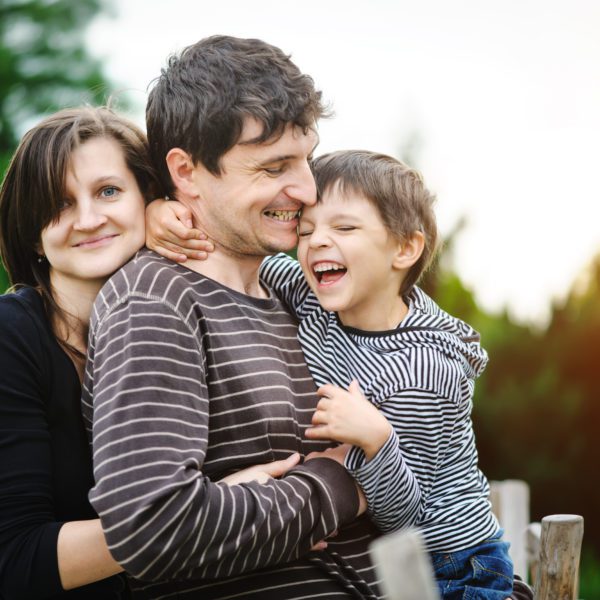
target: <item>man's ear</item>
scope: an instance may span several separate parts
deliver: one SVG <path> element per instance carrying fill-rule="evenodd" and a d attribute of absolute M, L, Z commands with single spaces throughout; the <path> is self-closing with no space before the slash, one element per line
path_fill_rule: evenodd
<path fill-rule="evenodd" d="M 190 198 L 197 198 L 199 194 L 194 184 L 194 164 L 190 155 L 180 148 L 172 148 L 168 153 L 166 157 L 166 161 L 169 172 L 174 185 L 179 192 L 184 196 Z"/>
<path fill-rule="evenodd" d="M 398 242 L 398 249 L 396 254 L 393 259 L 392 265 L 397 269 L 406 270 L 413 266 L 421 256 L 423 252 L 425 244 L 424 234 L 420 231 L 416 231 L 411 234 L 411 236 Z"/>

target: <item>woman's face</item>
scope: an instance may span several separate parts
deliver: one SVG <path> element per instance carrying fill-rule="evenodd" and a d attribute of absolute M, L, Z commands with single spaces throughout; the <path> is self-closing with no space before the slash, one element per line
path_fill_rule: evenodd
<path fill-rule="evenodd" d="M 51 282 L 54 286 L 81 283 L 101 286 L 109 276 L 126 263 L 143 246 L 145 237 L 144 200 L 133 174 L 127 167 L 122 149 L 114 139 L 104 137 L 91 139 L 85 142 L 74 151 L 66 174 L 66 195 L 63 208 L 58 221 L 48 225 L 41 233 L 41 250 L 49 262 Z"/>

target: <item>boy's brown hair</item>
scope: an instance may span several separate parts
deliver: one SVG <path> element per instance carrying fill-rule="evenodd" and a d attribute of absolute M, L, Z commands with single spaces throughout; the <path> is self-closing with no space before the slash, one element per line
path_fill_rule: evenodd
<path fill-rule="evenodd" d="M 318 191 L 318 202 L 322 201 L 323 194 L 335 187 L 343 195 L 361 194 L 370 200 L 377 209 L 386 228 L 392 235 L 401 240 L 410 238 L 414 232 L 419 231 L 423 234 L 425 242 L 422 254 L 408 272 L 401 286 L 400 294 L 404 296 L 409 293 L 430 264 L 435 255 L 438 237 L 436 220 L 433 208 L 435 197 L 427 188 L 420 173 L 395 158 L 383 154 L 361 150 L 350 150 L 329 153 L 319 157 L 313 161 L 313 169 Z"/>

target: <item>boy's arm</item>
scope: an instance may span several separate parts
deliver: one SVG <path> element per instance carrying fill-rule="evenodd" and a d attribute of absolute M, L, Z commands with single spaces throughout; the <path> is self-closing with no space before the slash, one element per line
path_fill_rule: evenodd
<path fill-rule="evenodd" d="M 438 394 L 420 389 L 409 389 L 398 392 L 381 404 L 380 409 L 393 428 L 388 438 L 371 460 L 367 460 L 364 451 L 354 445 L 346 455 L 345 465 L 364 491 L 368 505 L 368 511 L 379 529 L 385 532 L 395 531 L 408 526 L 417 524 L 424 510 L 444 452 L 450 441 L 451 424 L 456 420 L 456 406 L 451 402 L 440 398 Z"/>
<path fill-rule="evenodd" d="M 303 318 L 312 308 L 318 304 L 311 292 L 298 261 L 283 253 L 263 259 L 260 271 L 260 279 L 270 287 L 291 312 L 299 318 Z"/>
<path fill-rule="evenodd" d="M 262 484 L 254 483 L 232 486 L 212 482 L 201 472 L 207 449 L 209 407 L 203 350 L 176 311 L 161 302 L 142 298 L 131 298 L 117 307 L 91 332 L 84 404 L 88 419 L 93 419 L 93 450 L 96 484 L 89 498 L 100 516 L 111 553 L 128 572 L 140 579 L 200 578 L 228 576 L 296 558 L 357 514 L 358 503 L 354 480 L 331 460 L 311 461 L 310 465 L 295 468 L 285 478 Z"/>
<path fill-rule="evenodd" d="M 378 409 L 362 395 L 355 381 L 347 391 L 332 385 L 322 386 L 318 392 L 322 397 L 313 416 L 313 427 L 307 430 L 306 436 L 313 439 L 331 439 L 347 444 L 353 444 L 345 458 L 344 464 L 362 488 L 367 499 L 369 513 L 379 528 L 387 533 L 417 523 L 422 513 L 443 452 L 449 440 L 449 433 L 456 414 L 454 405 L 441 399 L 437 394 L 417 389 L 402 390 L 385 400 Z"/>

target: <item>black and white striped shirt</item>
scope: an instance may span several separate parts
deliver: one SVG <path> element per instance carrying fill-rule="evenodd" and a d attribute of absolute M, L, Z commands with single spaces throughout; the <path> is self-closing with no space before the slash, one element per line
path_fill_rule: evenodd
<path fill-rule="evenodd" d="M 316 459 L 267 484 L 248 483 L 231 487 L 217 481 L 226 474 L 251 465 L 283 458 L 296 450 L 302 454 L 325 447 L 303 438 L 316 404 L 315 387 L 298 344 L 296 323 L 276 298 L 256 299 L 239 293 L 144 249 L 105 285 L 95 302 L 90 329 L 89 357 L 85 375 L 83 406 L 85 422 L 92 434 L 95 484 L 89 500 L 99 514 L 112 555 L 134 578 L 135 598 L 201 597 L 205 599 L 228 598 L 377 598 L 374 569 L 368 560 L 368 544 L 377 533 L 367 517 L 351 523 L 358 508 L 355 484 L 344 468 L 329 459 Z M 341 533 L 325 552 L 308 552 L 312 545 L 340 527 Z"/>
<path fill-rule="evenodd" d="M 471 416 L 474 381 L 487 364 L 487 353 L 480 347 L 478 334 L 467 324 L 445 313 L 422 291 L 415 287 L 409 299 L 409 313 L 395 331 L 367 332 L 343 326 L 335 314 L 322 309 L 303 276 L 299 263 L 282 254 L 265 260 L 261 268 L 261 277 L 299 318 L 299 339 L 309 368 L 318 386 L 331 383 L 346 389 L 353 379 L 357 380 L 365 396 L 379 408 L 393 426 L 394 431 L 375 457 L 367 463 L 363 451 L 354 446 L 346 458 L 346 466 L 365 491 L 371 516 L 382 531 L 392 531 L 411 525 L 419 527 L 430 551 L 457 551 L 478 544 L 497 532 L 500 527 L 491 511 L 488 482 L 477 466 L 477 454 Z"/>

